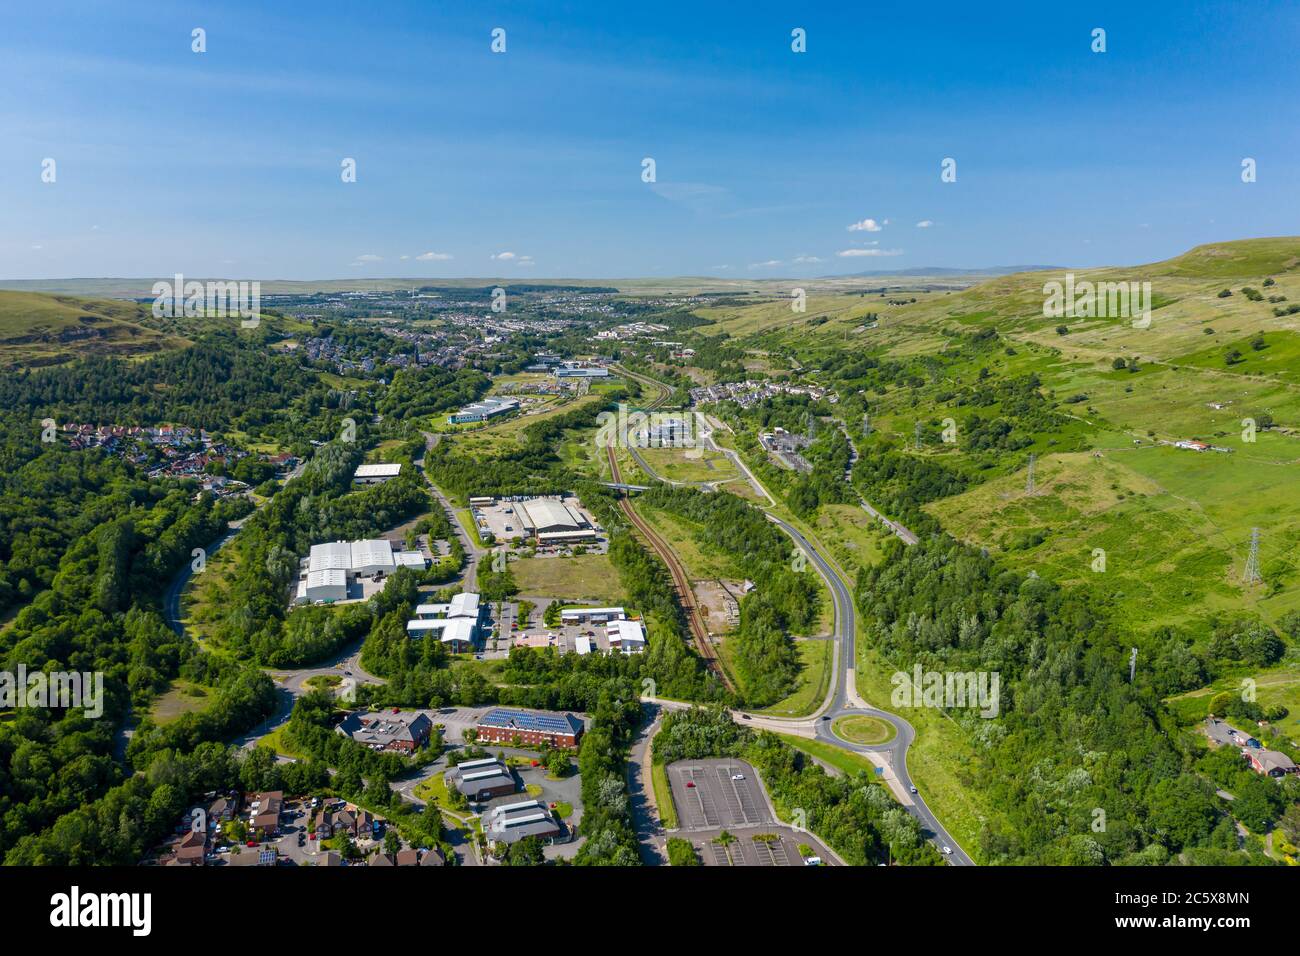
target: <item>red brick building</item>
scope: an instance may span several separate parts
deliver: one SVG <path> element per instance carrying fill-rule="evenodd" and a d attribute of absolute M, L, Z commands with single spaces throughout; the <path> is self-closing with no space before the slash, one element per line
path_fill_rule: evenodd
<path fill-rule="evenodd" d="M 517 743 L 524 746 L 538 746 L 547 745 L 558 748 L 577 748 L 584 730 L 584 723 L 572 714 L 535 712 L 496 707 L 482 717 L 477 725 L 478 741 L 510 745 Z"/>

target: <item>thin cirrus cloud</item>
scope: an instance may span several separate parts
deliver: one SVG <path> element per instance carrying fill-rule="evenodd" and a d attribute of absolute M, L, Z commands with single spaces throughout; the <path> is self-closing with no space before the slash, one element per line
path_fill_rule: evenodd
<path fill-rule="evenodd" d="M 819 256 L 801 255 L 794 258 L 793 261 L 796 264 L 807 264 L 818 263 L 823 261 Z"/>
<path fill-rule="evenodd" d="M 867 257 L 896 256 L 904 254 L 902 249 L 858 248 L 852 248 L 837 252 L 836 256 L 845 258 L 854 257 Z"/>
<path fill-rule="evenodd" d="M 382 261 L 382 257 L 374 254 L 363 254 L 356 257 L 351 264 L 353 266 L 376 263 Z"/>
<path fill-rule="evenodd" d="M 782 264 L 781 260 L 768 260 L 763 262 L 753 263 L 747 267 L 751 269 L 768 268 L 779 266 Z"/>
<path fill-rule="evenodd" d="M 880 231 L 884 226 L 889 224 L 889 220 L 878 221 L 872 218 L 866 218 L 851 224 L 847 228 L 848 231 L 857 231 L 876 232 Z"/>
<path fill-rule="evenodd" d="M 451 254 L 429 251 L 416 256 L 417 261 L 447 261 L 454 258 Z"/>
<path fill-rule="evenodd" d="M 928 219 L 924 219 L 916 223 L 916 228 L 928 228 L 934 225 L 933 221 Z"/>

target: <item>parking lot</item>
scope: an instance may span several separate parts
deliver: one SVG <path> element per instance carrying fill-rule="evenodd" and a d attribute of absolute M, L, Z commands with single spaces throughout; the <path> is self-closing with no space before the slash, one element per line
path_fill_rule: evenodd
<path fill-rule="evenodd" d="M 727 843 L 716 842 L 724 829 L 709 830 L 675 834 L 691 841 L 701 862 L 706 866 L 806 866 L 805 856 L 799 850 L 801 845 L 810 849 L 812 856 L 820 860 L 820 865 L 839 865 L 835 858 L 818 839 L 809 833 L 796 831 L 783 824 L 727 832 L 732 838 Z"/>
<path fill-rule="evenodd" d="M 666 768 L 679 820 L 679 830 L 671 834 L 691 841 L 701 862 L 707 866 L 804 866 L 806 855 L 816 856 L 825 865 L 838 865 L 836 858 L 815 835 L 777 822 L 764 793 L 758 776 L 746 761 L 723 759 L 677 761 Z M 725 830 L 730 837 L 718 839 Z M 799 852 L 802 845 L 808 854 Z"/>
<path fill-rule="evenodd" d="M 713 759 L 680 761 L 668 766 L 667 770 L 682 829 L 687 830 L 754 826 L 775 822 L 751 765 L 739 760 Z"/>

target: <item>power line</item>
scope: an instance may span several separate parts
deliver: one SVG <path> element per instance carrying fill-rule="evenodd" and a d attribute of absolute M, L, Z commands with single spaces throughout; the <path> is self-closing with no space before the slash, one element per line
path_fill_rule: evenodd
<path fill-rule="evenodd" d="M 1259 566 L 1259 542 L 1260 532 L 1258 527 L 1252 528 L 1248 557 L 1245 570 L 1245 581 L 1248 587 L 1262 583 L 1262 578 Z"/>

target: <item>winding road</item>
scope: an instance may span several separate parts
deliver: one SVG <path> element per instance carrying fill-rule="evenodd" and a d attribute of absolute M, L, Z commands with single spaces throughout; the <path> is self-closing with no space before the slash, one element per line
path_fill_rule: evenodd
<path fill-rule="evenodd" d="M 952 865 L 972 866 L 976 863 L 934 815 L 913 783 L 907 765 L 907 752 L 917 735 L 913 726 L 899 715 L 871 706 L 857 692 L 855 674 L 857 617 L 852 594 L 839 569 L 810 542 L 804 534 L 788 522 L 765 510 L 766 517 L 783 530 L 809 558 L 831 591 L 835 610 L 833 677 L 827 696 L 810 718 L 779 718 L 752 712 L 732 711 L 733 719 L 748 725 L 818 740 L 841 749 L 863 755 L 883 770 L 882 777 L 902 806 L 917 819 L 926 834 Z M 840 717 L 869 716 L 888 723 L 895 729 L 892 740 L 878 745 L 861 745 L 837 736 L 833 727 Z M 913 533 L 875 511 L 864 501 L 863 506 L 909 545 L 917 542 Z M 728 454 L 760 493 L 770 501 L 775 501 L 733 451 Z M 655 480 L 664 480 L 635 455 L 644 472 Z M 681 709 L 692 705 L 658 700 L 666 709 Z M 665 387 L 651 379 L 623 371 L 642 383 Z M 716 448 L 709 434 L 705 441 Z M 654 405 L 662 404 L 667 392 Z"/>

